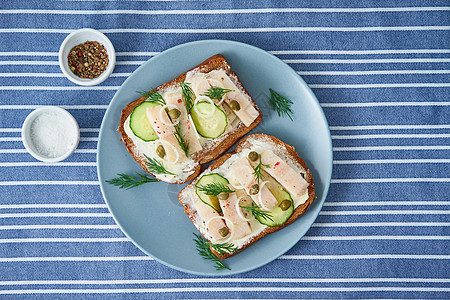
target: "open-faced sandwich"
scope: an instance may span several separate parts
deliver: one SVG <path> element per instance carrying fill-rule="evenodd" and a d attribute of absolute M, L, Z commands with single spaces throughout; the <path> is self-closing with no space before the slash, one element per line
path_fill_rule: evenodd
<path fill-rule="evenodd" d="M 174 79 L 148 92 L 142 92 L 142 97 L 128 104 L 122 112 L 119 128 L 124 144 L 135 159 L 145 170 L 160 180 L 171 183 L 184 183 L 196 177 L 201 172 L 201 165 L 218 157 L 235 143 L 239 139 L 250 131 L 261 121 L 262 115 L 256 104 L 244 87 L 236 74 L 230 70 L 230 66 L 222 55 L 215 55 Z"/>
<path fill-rule="evenodd" d="M 306 211 L 315 198 L 314 182 L 310 170 L 302 159 L 298 155 L 293 147 L 272 136 L 264 134 L 254 134 L 246 137 L 239 142 L 235 152 L 225 154 L 210 165 L 205 171 L 189 184 L 179 193 L 178 197 L 190 219 L 201 233 L 212 245 L 219 244 L 234 245 L 226 251 L 218 252 L 216 247 L 211 247 L 212 252 L 220 258 L 227 258 L 246 248 L 261 238 L 290 224 Z"/>

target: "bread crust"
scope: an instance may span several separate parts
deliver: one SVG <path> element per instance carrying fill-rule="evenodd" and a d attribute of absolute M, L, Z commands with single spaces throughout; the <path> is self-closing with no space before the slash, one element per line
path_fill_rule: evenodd
<path fill-rule="evenodd" d="M 235 152 L 231 152 L 224 155 L 219 158 L 210 165 L 207 169 L 212 171 L 218 168 L 235 153 L 238 153 L 251 146 L 251 139 L 263 140 L 273 144 L 285 155 L 291 158 L 294 162 L 302 167 L 306 172 L 304 176 L 305 180 L 309 183 L 308 190 L 308 199 L 296 208 L 291 216 L 284 224 L 273 227 L 267 227 L 259 234 L 253 237 L 237 251 L 232 254 L 228 253 L 222 255 L 211 248 L 212 252 L 218 257 L 224 259 L 232 256 L 240 252 L 268 234 L 275 232 L 293 223 L 297 218 L 305 213 L 316 197 L 315 196 L 315 191 L 314 182 L 311 171 L 303 160 L 299 156 L 295 150 L 295 148 L 283 142 L 277 138 L 269 135 L 260 133 L 249 135 L 242 139 L 237 145 Z M 196 184 L 200 177 L 199 176 L 185 187 L 179 194 L 178 198 L 180 202 L 184 207 L 185 212 L 194 224 L 197 217 L 197 212 L 188 205 L 183 202 L 184 194 L 195 187 Z"/>
<path fill-rule="evenodd" d="M 247 128 L 242 122 L 230 132 L 218 139 L 218 142 L 214 143 L 214 147 L 202 150 L 192 154 L 191 158 L 197 163 L 192 174 L 185 180 L 179 180 L 168 183 L 179 184 L 188 182 L 199 175 L 201 171 L 201 165 L 214 160 L 236 143 L 239 139 L 257 126 L 262 121 L 262 114 L 255 102 L 243 85 L 236 73 L 232 72 L 224 56 L 218 54 L 209 58 L 200 64 L 180 75 L 174 79 L 166 83 L 159 86 L 154 90 L 161 92 L 180 83 L 185 81 L 187 73 L 194 70 L 200 72 L 206 73 L 218 69 L 223 69 L 227 74 L 236 78 L 238 87 L 244 94 L 248 95 L 251 103 L 259 113 L 258 117 Z M 145 163 L 147 160 L 136 151 L 136 147 L 131 138 L 126 134 L 124 126 L 126 120 L 136 107 L 147 99 L 143 96 L 132 102 L 128 103 L 121 113 L 120 123 L 118 129 L 121 135 L 121 139 L 128 151 L 145 171 L 153 175 L 148 169 Z"/>

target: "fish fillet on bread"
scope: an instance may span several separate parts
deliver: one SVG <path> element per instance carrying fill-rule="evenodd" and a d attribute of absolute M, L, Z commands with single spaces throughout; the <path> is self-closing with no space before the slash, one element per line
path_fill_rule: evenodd
<path fill-rule="evenodd" d="M 172 80 L 146 93 L 142 93 L 142 97 L 126 105 L 122 112 L 118 130 L 128 151 L 140 165 L 146 171 L 162 181 L 178 184 L 190 181 L 200 173 L 202 164 L 212 161 L 226 151 L 242 137 L 258 125 L 262 118 L 262 114 L 254 101 L 226 60 L 223 55 L 214 55 L 203 62 Z M 212 88 L 222 89 L 224 95 L 215 99 L 210 92 Z M 155 103 L 149 105 L 154 96 L 158 96 Z M 183 97 L 189 94 L 189 88 L 194 97 Z M 148 164 L 150 159 L 154 166 Z"/>
<path fill-rule="evenodd" d="M 218 253 L 212 246 L 211 251 L 220 258 L 227 258 L 243 250 L 265 236 L 286 227 L 307 211 L 315 197 L 314 181 L 310 170 L 306 164 L 299 156 L 293 147 L 272 136 L 265 134 L 251 134 L 241 140 L 237 145 L 235 152 L 225 154 L 212 163 L 206 170 L 190 183 L 179 193 L 178 198 L 184 208 L 185 213 L 204 237 L 212 244 L 233 244 L 235 251 Z M 217 196 L 211 194 L 215 187 Z"/>

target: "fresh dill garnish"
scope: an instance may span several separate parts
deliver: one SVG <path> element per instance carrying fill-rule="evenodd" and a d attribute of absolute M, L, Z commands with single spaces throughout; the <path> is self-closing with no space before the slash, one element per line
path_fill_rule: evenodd
<path fill-rule="evenodd" d="M 234 245 L 229 243 L 219 244 L 214 244 L 206 240 L 200 235 L 194 233 L 195 239 L 194 239 L 196 246 L 198 252 L 200 256 L 207 260 L 211 260 L 211 261 L 215 262 L 215 269 L 219 271 L 225 269 L 232 270 L 224 265 L 222 261 L 215 255 L 212 252 L 211 248 L 222 255 L 226 253 L 235 253 L 238 249 L 234 247 Z"/>
<path fill-rule="evenodd" d="M 191 110 L 194 103 L 195 97 L 195 96 L 194 92 L 190 86 L 191 83 L 189 83 L 181 82 L 180 84 L 182 91 L 182 98 L 185 104 L 186 109 L 188 114 L 189 114 Z"/>
<path fill-rule="evenodd" d="M 254 217 L 259 218 L 266 220 L 273 221 L 273 217 L 271 213 L 263 210 L 257 206 L 252 203 L 252 206 L 241 206 L 241 208 L 245 209 L 251 212 Z"/>
<path fill-rule="evenodd" d="M 201 95 L 207 96 L 212 99 L 220 100 L 226 93 L 230 92 L 234 92 L 234 90 L 219 88 L 221 87 L 212 86 L 206 91 L 207 92 Z"/>
<path fill-rule="evenodd" d="M 162 162 L 154 158 L 150 158 L 144 154 L 148 161 L 145 162 L 146 166 L 147 165 L 149 172 L 156 174 L 162 174 L 175 175 L 175 174 L 169 171 L 163 166 Z"/>
<path fill-rule="evenodd" d="M 230 193 L 234 192 L 234 191 L 224 184 L 216 182 L 217 183 L 211 183 L 197 186 L 197 189 L 207 195 L 214 196 L 216 196 L 223 192 Z"/>
<path fill-rule="evenodd" d="M 164 99 L 160 93 L 155 89 L 152 90 L 147 92 L 143 91 L 138 91 L 139 94 L 146 98 L 146 101 L 155 103 L 159 103 L 161 105 L 165 105 L 166 103 Z"/>
<path fill-rule="evenodd" d="M 158 182 L 159 180 L 153 177 L 150 177 L 146 174 L 142 174 L 136 173 L 139 177 L 140 178 L 136 178 L 128 174 L 123 173 L 119 173 L 117 177 L 110 180 L 106 180 L 106 182 L 115 186 L 117 186 L 122 189 L 123 187 L 127 190 L 149 182 Z"/>
<path fill-rule="evenodd" d="M 292 101 L 280 95 L 270 88 L 269 89 L 269 90 L 271 94 L 271 98 L 269 99 L 269 103 L 276 112 L 277 110 L 278 116 L 283 117 L 288 116 L 293 122 L 292 114 L 294 113 L 291 108 L 291 106 L 293 103 Z"/>
<path fill-rule="evenodd" d="M 187 158 L 189 155 L 189 143 L 185 138 L 181 130 L 181 121 L 176 125 L 174 126 L 175 132 L 174 130 L 174 134 L 178 142 L 178 143 L 185 154 Z"/>
<path fill-rule="evenodd" d="M 257 183 L 259 184 L 260 180 L 265 176 L 262 173 L 263 170 L 262 169 L 263 166 L 267 168 L 271 167 L 270 166 L 265 164 L 262 164 L 261 157 L 260 155 L 259 157 L 259 161 L 258 165 L 254 168 L 254 172 L 252 173 L 256 178 Z"/>

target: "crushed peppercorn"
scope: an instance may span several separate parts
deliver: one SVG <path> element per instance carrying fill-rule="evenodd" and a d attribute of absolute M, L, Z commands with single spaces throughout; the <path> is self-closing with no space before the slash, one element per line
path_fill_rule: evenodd
<path fill-rule="evenodd" d="M 101 75 L 106 69 L 108 65 L 109 61 L 108 55 L 104 45 L 96 41 L 87 41 L 85 42 L 73 47 L 70 51 L 68 55 L 68 64 L 72 72 L 79 77 L 84 78 L 92 79 L 97 77 Z"/>

